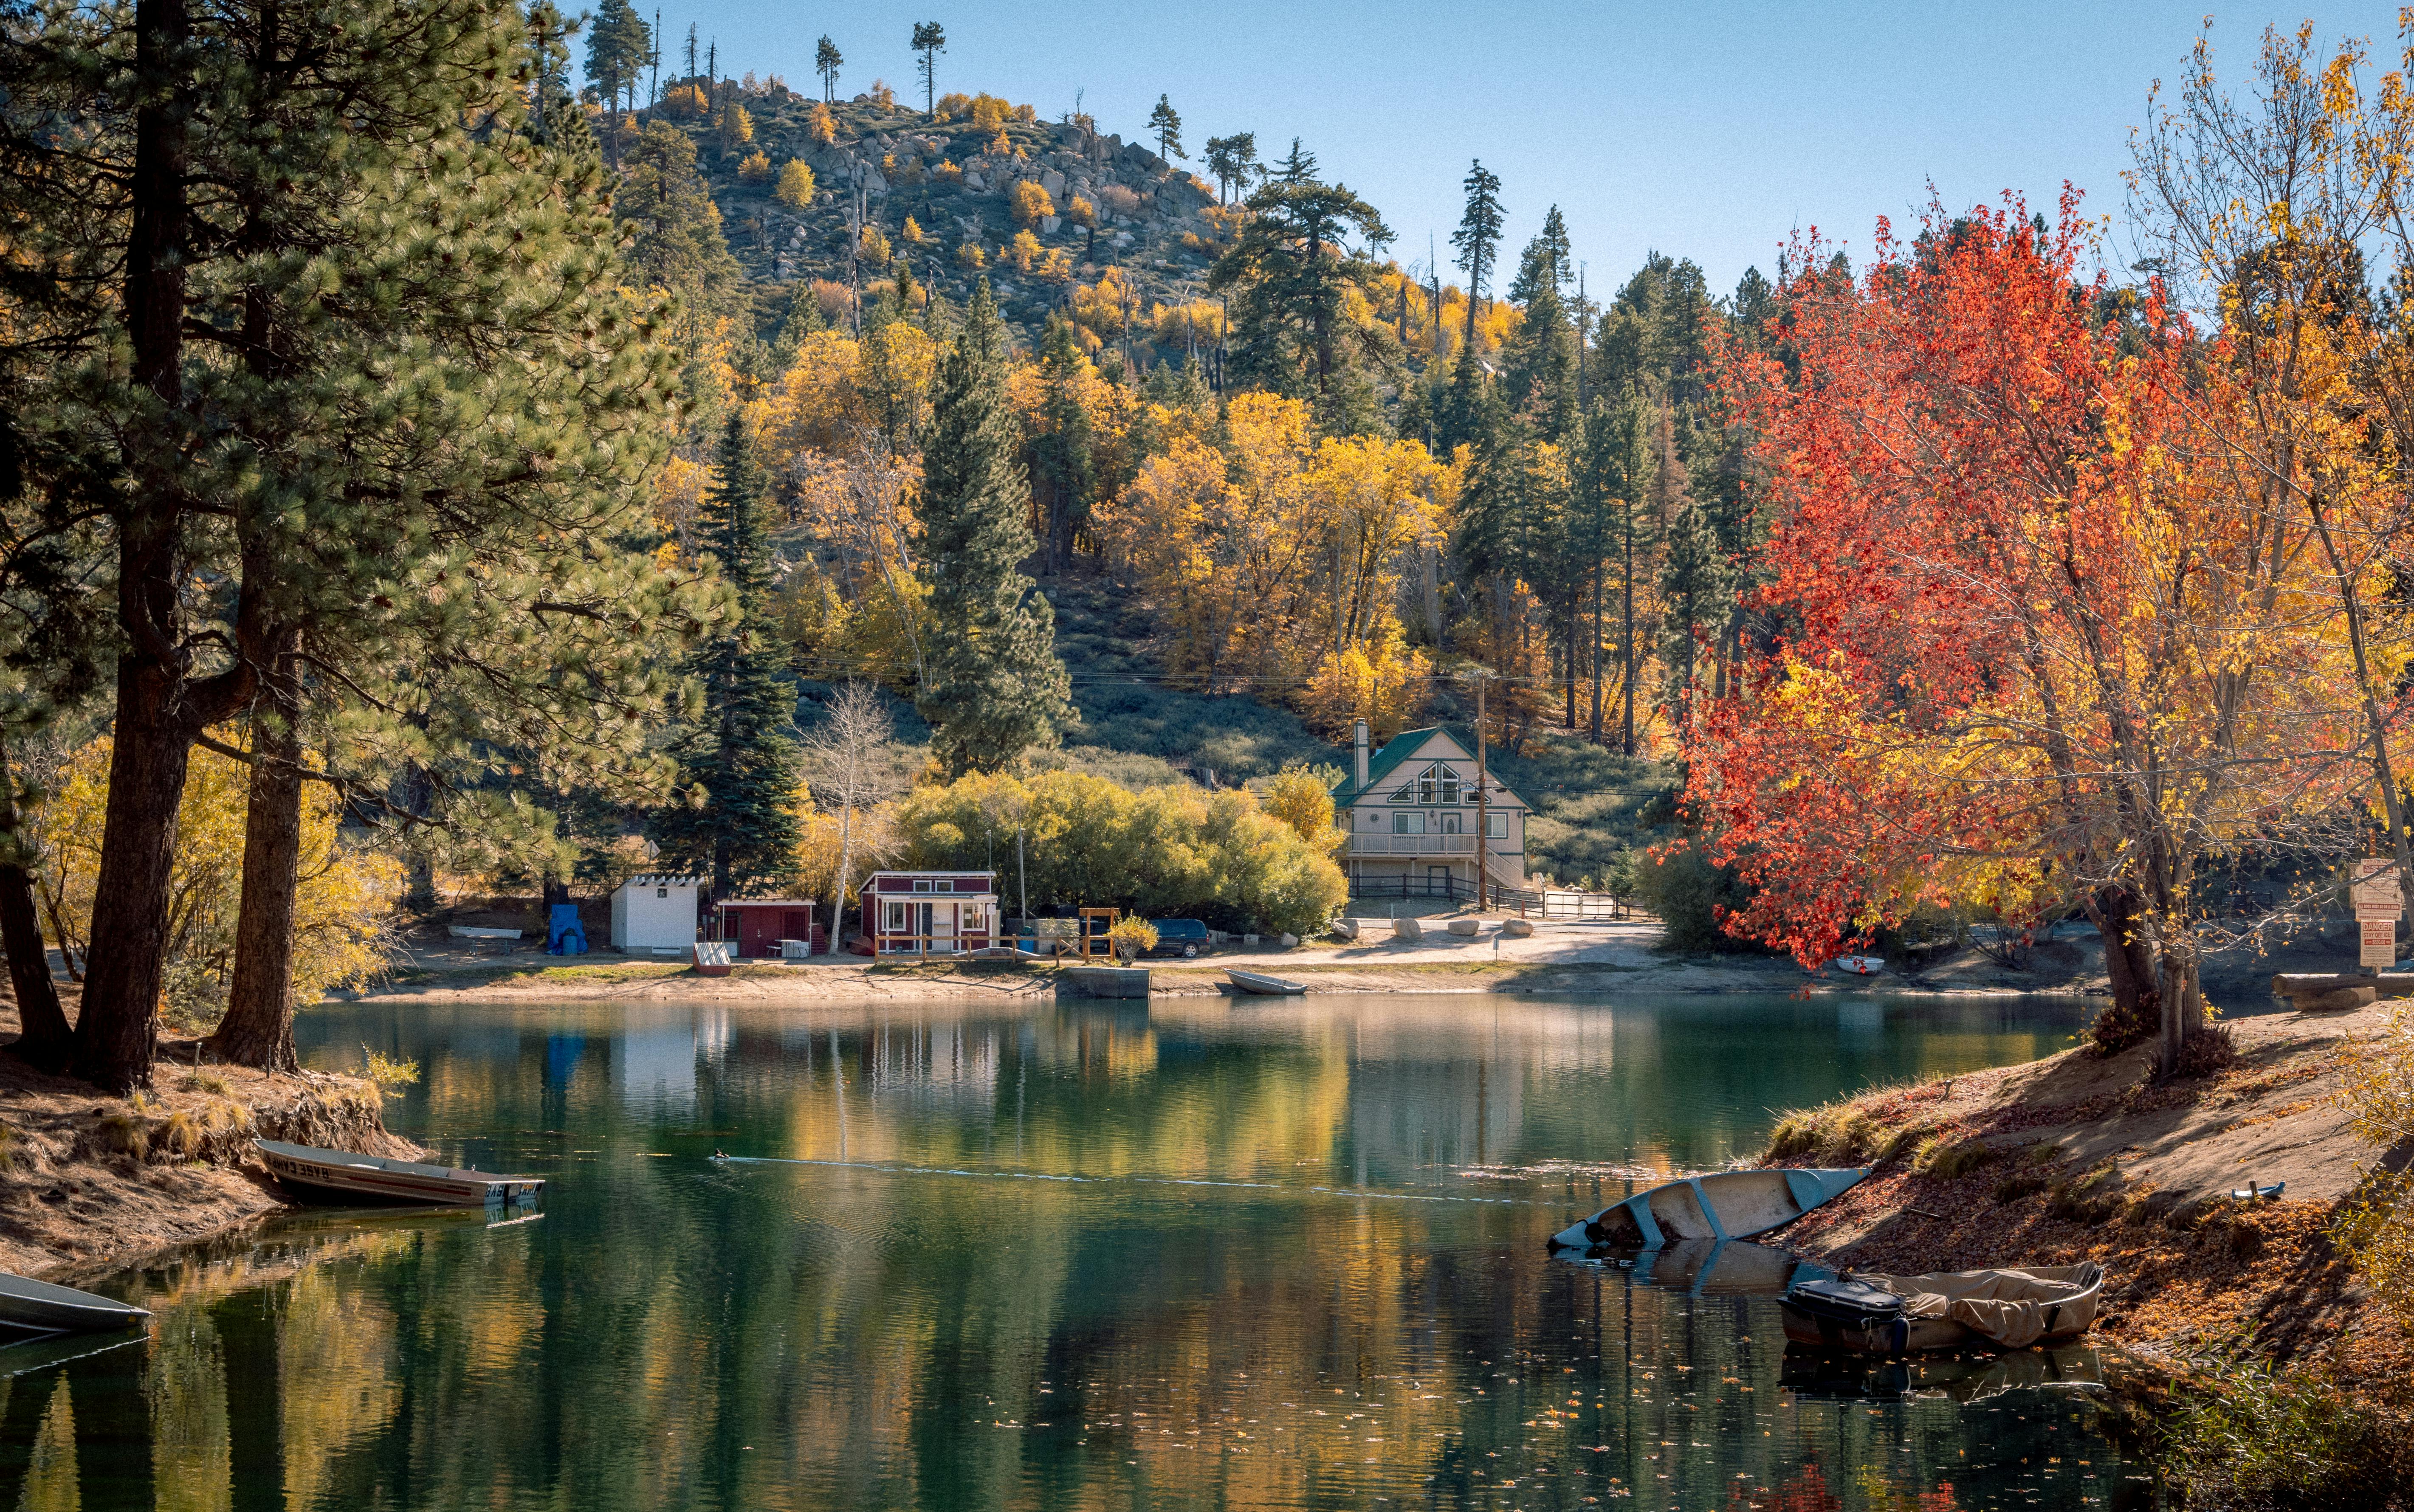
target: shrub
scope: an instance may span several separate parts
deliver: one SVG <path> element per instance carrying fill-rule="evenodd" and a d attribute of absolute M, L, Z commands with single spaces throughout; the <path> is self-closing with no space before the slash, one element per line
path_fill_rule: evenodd
<path fill-rule="evenodd" d="M 2354 1512 L 2389 1505 L 2401 1487 L 2385 1425 L 2325 1365 L 2304 1364 L 2284 1371 L 2253 1355 L 2241 1340 L 2198 1361 L 2197 1374 L 2176 1390 L 2161 1435 L 2168 1469 L 2185 1485 L 2189 1507 Z"/>
<path fill-rule="evenodd" d="M 985 132 L 998 132 L 1013 113 L 1012 106 L 1006 101 L 984 92 L 972 99 L 965 108 L 975 130 Z"/>
<path fill-rule="evenodd" d="M 915 218 L 909 215 L 905 219 L 900 232 L 900 239 L 908 245 L 917 246 L 923 244 L 926 239 L 925 234 Z"/>
<path fill-rule="evenodd" d="M 801 211 L 812 202 L 816 186 L 815 177 L 810 166 L 798 159 L 792 159 L 782 166 L 773 197 L 781 205 Z"/>
<path fill-rule="evenodd" d="M 1952 1179 L 1967 1174 L 1994 1160 L 1996 1152 L 1981 1141 L 1974 1139 L 1951 1140 L 1937 1134 L 1922 1141 L 1912 1157 L 1911 1167 L 1915 1173 L 1939 1179 Z"/>
<path fill-rule="evenodd" d="M 2239 1058 L 2234 1039 L 2226 1025 L 2190 1031 L 2184 1038 L 2172 1074 L 2173 1079 L 2193 1079 L 2213 1075 L 2235 1064 Z"/>
<path fill-rule="evenodd" d="M 886 236 L 877 226 L 867 224 L 862 228 L 859 253 L 862 260 L 871 267 L 886 269 L 891 259 L 891 246 Z"/>
<path fill-rule="evenodd" d="M 385 1096 L 399 1096 L 401 1087 L 418 1082 L 420 1078 L 420 1067 L 415 1060 L 390 1059 L 364 1045 L 365 1062 L 363 1075 Z"/>
<path fill-rule="evenodd" d="M 1035 235 L 1027 229 L 1017 232 L 1012 241 L 1000 254 L 1000 261 L 1020 271 L 1028 273 L 1046 254 Z"/>
<path fill-rule="evenodd" d="M 882 110 L 895 110 L 896 106 L 894 90 L 883 81 L 876 78 L 867 95 L 870 103 Z"/>
<path fill-rule="evenodd" d="M 1158 941 L 1158 933 L 1148 921 L 1136 917 L 1121 917 L 1110 927 L 1107 937 L 1117 956 L 1127 964 L 1155 947 Z"/>
<path fill-rule="evenodd" d="M 180 1085 L 186 1090 L 204 1092 L 222 1097 L 231 1095 L 231 1084 L 223 1074 L 214 1071 L 195 1070 L 182 1078 Z"/>
<path fill-rule="evenodd" d="M 683 119 L 694 119 L 703 116 L 708 109 L 708 103 L 703 87 L 695 82 L 675 86 L 665 94 L 658 109 L 662 113 Z"/>
<path fill-rule="evenodd" d="M 1346 902 L 1347 883 L 1336 865 L 1244 792 L 1207 792 L 1187 784 L 1135 792 L 1082 772 L 1054 771 L 1029 778 L 977 775 L 916 790 L 900 805 L 895 822 L 905 866 L 919 868 L 988 866 L 991 856 L 1011 856 L 1016 831 L 1023 832 L 1029 893 L 1035 902 L 1120 907 L 1139 914 L 1200 917 L 1215 927 L 1309 934 Z"/>
<path fill-rule="evenodd" d="M 960 184 L 963 175 L 961 168 L 953 162 L 942 160 L 931 170 L 931 177 L 935 183 L 951 185 Z"/>
<path fill-rule="evenodd" d="M 1009 201 L 1012 214 L 1018 224 L 1028 227 L 1035 225 L 1044 216 L 1051 215 L 1056 212 L 1053 200 L 1044 186 L 1035 181 L 1025 180 L 1015 184 L 1009 193 Z"/>
<path fill-rule="evenodd" d="M 972 103 L 970 97 L 959 92 L 951 92 L 938 96 L 934 106 L 935 112 L 942 119 L 961 118 L 969 111 Z"/>
<path fill-rule="evenodd" d="M 826 103 L 816 103 L 808 115 L 808 134 L 810 141 L 818 145 L 828 145 L 835 141 L 837 134 L 835 117 Z"/>
<path fill-rule="evenodd" d="M 2108 1059 L 2119 1054 L 2153 1036 L 2157 1030 L 2158 999 L 2153 993 L 2141 994 L 2138 1004 L 2124 1009 L 2116 1000 L 2108 1001 L 2088 1030 L 2088 1040 L 2096 1057 Z"/>
<path fill-rule="evenodd" d="M 1721 916 L 1748 905 L 1751 897 L 1733 868 L 1713 866 L 1697 839 L 1688 839 L 1665 853 L 1646 855 L 1636 866 L 1636 890 L 1640 902 L 1661 920 L 1663 947 L 1678 953 L 1758 954 L 1760 946 L 1728 934 L 1721 926 Z"/>
<path fill-rule="evenodd" d="M 2377 1300 L 2407 1329 L 2414 1332 L 2414 1177 L 2376 1172 L 2341 1209 L 2333 1228 Z M 2402 1003 L 2392 1006 L 2385 1031 L 2370 1040 L 2348 1042 L 2339 1101 L 2358 1136 L 2377 1149 L 2398 1149 L 2414 1140 L 2414 1013 Z"/>
<path fill-rule="evenodd" d="M 738 165 L 738 175 L 741 182 L 752 184 L 761 184 L 768 181 L 771 176 L 771 167 L 767 154 L 758 148 L 745 156 Z"/>
<path fill-rule="evenodd" d="M 967 270 L 979 270 L 987 265 L 987 258 L 983 249 L 977 243 L 967 241 L 959 245 L 955 257 L 959 266 Z"/>

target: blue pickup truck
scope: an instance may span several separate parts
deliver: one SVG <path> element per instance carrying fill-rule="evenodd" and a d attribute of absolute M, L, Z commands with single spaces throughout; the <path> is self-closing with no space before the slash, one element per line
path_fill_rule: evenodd
<path fill-rule="evenodd" d="M 1195 957 L 1211 943 L 1212 936 L 1203 922 L 1196 919 L 1158 919 L 1150 921 L 1157 935 L 1157 944 L 1148 953 L 1153 956 L 1176 956 L 1184 957 Z"/>

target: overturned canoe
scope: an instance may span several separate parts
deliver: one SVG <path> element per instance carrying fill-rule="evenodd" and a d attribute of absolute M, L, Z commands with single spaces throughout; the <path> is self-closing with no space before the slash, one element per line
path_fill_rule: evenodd
<path fill-rule="evenodd" d="M 306 1200 L 351 1204 L 379 1203 L 473 1208 L 536 1197 L 545 1185 L 542 1178 L 491 1174 L 268 1140 L 254 1141 L 268 1169 L 280 1184 Z"/>
<path fill-rule="evenodd" d="M 1227 975 L 1237 991 L 1244 994 L 1276 996 L 1304 994 L 1307 985 L 1265 974 L 1227 967 Z"/>
<path fill-rule="evenodd" d="M 1653 1248 L 1681 1240 L 1743 1238 L 1778 1229 L 1851 1188 L 1869 1174 L 1870 1167 L 1732 1170 L 1676 1180 L 1642 1192 L 1552 1236 L 1552 1249 L 1608 1247 Z"/>
<path fill-rule="evenodd" d="M 2020 1349 L 2076 1338 L 2089 1330 L 2097 1310 L 2103 1280 L 2101 1267 L 2087 1262 L 2079 1266 L 1989 1269 L 1896 1277 L 1867 1273 L 1799 1283 L 1788 1291 L 1780 1307 L 1787 1338 L 1795 1343 L 1886 1357 L 1970 1347 Z"/>
<path fill-rule="evenodd" d="M 135 1327 L 150 1317 L 149 1311 L 83 1291 L 0 1271 L 0 1323 L 41 1333 L 106 1331 Z"/>

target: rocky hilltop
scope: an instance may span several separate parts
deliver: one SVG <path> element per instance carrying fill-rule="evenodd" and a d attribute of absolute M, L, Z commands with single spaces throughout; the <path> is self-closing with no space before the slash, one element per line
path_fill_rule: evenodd
<path fill-rule="evenodd" d="M 1225 245 L 1233 216 L 1218 205 L 1215 187 L 1141 145 L 1074 122 L 1042 122 L 1026 107 L 999 125 L 940 110 L 938 118 L 865 95 L 827 106 L 832 140 L 815 141 L 814 101 L 775 83 L 753 91 L 724 81 L 706 96 L 680 84 L 637 118 L 670 122 L 693 137 L 732 250 L 755 285 L 757 309 L 783 308 L 798 280 L 820 280 L 826 307 L 841 303 L 841 290 L 894 277 L 894 265 L 878 265 L 877 247 L 908 263 L 916 281 L 961 301 L 979 275 L 990 277 L 1006 313 L 1034 335 L 1048 311 L 1083 295 L 1130 304 L 1135 342 L 1158 335 L 1151 312 L 1202 298 L 1205 271 Z M 782 170 L 793 160 L 811 168 L 815 185 L 811 204 L 792 207 L 777 196 Z M 752 134 L 744 141 L 725 123 L 730 102 L 742 107 Z M 857 227 L 877 232 L 867 258 Z M 1102 277 L 1129 289 L 1095 290 Z"/>

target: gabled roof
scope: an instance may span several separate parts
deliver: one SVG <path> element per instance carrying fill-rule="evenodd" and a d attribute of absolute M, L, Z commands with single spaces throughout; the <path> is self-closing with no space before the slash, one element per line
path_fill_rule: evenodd
<path fill-rule="evenodd" d="M 1441 734 L 1458 746 L 1465 759 L 1473 760 L 1474 743 L 1471 736 L 1450 726 L 1437 725 L 1400 732 L 1370 757 L 1367 781 L 1362 790 L 1352 777 L 1347 777 L 1334 789 L 1333 797 L 1336 808 L 1348 808 L 1363 795 L 1381 790 L 1394 770 L 1408 762 L 1430 737 Z M 1505 781 L 1496 770 L 1487 772 L 1491 785 L 1510 793 L 1529 812 L 1539 811 L 1531 801 Z"/>

